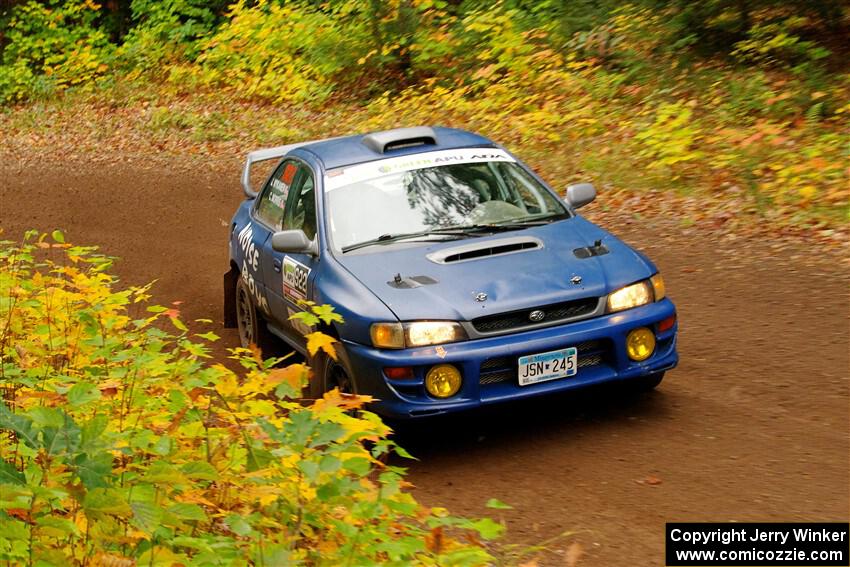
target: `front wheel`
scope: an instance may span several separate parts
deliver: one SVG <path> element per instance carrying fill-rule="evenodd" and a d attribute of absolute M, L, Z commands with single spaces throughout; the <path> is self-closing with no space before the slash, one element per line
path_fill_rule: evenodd
<path fill-rule="evenodd" d="M 337 360 L 334 360 L 324 352 L 317 353 L 311 362 L 313 377 L 310 383 L 309 390 L 310 396 L 315 399 L 321 398 L 323 394 L 337 388 L 344 394 L 354 394 L 358 393 L 353 377 L 344 362 L 344 355 L 341 346 L 336 344 Z"/>

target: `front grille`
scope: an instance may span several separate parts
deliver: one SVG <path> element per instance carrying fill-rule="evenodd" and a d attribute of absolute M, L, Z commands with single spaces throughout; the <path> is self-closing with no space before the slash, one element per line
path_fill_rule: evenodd
<path fill-rule="evenodd" d="M 479 384 L 484 385 L 517 381 L 518 359 L 521 355 L 514 356 L 498 357 L 487 359 L 480 366 Z M 578 365 L 580 369 L 595 366 L 605 362 L 611 351 L 610 342 L 606 340 L 592 340 L 575 345 L 577 349 Z"/>
<path fill-rule="evenodd" d="M 480 374 L 479 384 L 484 385 L 510 381 L 515 379 L 516 375 L 516 370 L 503 370 L 501 371 L 493 372 L 486 374 Z"/>
<path fill-rule="evenodd" d="M 598 298 L 592 297 L 549 305 L 482 317 L 472 320 L 473 327 L 480 333 L 494 333 L 537 324 L 552 323 L 568 320 L 593 313 L 599 304 Z M 532 312 L 538 310 L 544 312 L 544 320 L 537 322 L 530 321 L 529 316 Z"/>

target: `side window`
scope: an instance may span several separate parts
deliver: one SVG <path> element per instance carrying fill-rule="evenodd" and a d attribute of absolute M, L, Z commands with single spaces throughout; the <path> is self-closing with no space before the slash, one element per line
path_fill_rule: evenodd
<path fill-rule="evenodd" d="M 309 167 L 301 165 L 298 175 L 290 191 L 286 206 L 286 211 L 284 215 L 283 229 L 302 229 L 307 237 L 313 239 L 316 233 L 315 184 L 313 174 Z"/>
<path fill-rule="evenodd" d="M 256 214 L 259 219 L 276 231 L 282 229 L 284 218 L 284 209 L 291 192 L 291 187 L 296 179 L 296 175 L 299 169 L 298 163 L 292 160 L 285 160 L 275 171 L 263 190 L 259 198 L 256 210 Z"/>

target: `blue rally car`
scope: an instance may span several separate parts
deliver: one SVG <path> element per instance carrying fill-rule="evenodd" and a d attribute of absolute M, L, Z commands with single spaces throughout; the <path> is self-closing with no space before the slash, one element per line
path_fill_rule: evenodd
<path fill-rule="evenodd" d="M 575 213 L 596 197 L 592 184 L 570 185 L 563 200 L 512 153 L 482 136 L 456 129 L 416 127 L 281 146 L 249 153 L 241 178 L 246 198 L 233 217 L 230 235 L 230 270 L 225 276 L 225 324 L 238 328 L 242 345 L 280 340 L 303 353 L 310 328 L 291 316 L 304 308 L 303 300 L 333 305 L 346 322 L 320 329 L 338 339 L 338 362 L 321 353 L 309 361 L 314 370 L 313 395 L 335 388 L 377 398 L 371 409 L 390 418 L 424 417 L 617 380 L 652 389 L 677 362 L 675 305 L 666 297 L 662 276 L 648 258 Z M 271 158 L 280 161 L 258 192 L 251 185 L 251 165 Z"/>

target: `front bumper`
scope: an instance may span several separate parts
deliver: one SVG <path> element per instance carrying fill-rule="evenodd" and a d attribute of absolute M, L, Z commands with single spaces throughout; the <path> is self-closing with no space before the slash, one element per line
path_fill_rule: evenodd
<path fill-rule="evenodd" d="M 584 387 L 605 382 L 635 378 L 671 369 L 677 364 L 676 339 L 678 323 L 664 332 L 656 332 L 657 344 L 655 352 L 645 361 L 635 362 L 627 357 L 625 345 L 626 335 L 634 328 L 645 326 L 657 331 L 657 323 L 677 313 L 673 304 L 668 298 L 659 302 L 618 313 L 552 327 L 436 346 L 399 350 L 384 350 L 344 340 L 346 350 L 359 392 L 376 398 L 370 409 L 387 417 L 400 418 L 422 417 L 470 409 L 494 403 L 527 398 Z M 516 378 L 517 359 L 521 356 L 566 348 L 579 345 L 579 369 L 575 376 L 520 387 Z M 459 368 L 463 377 L 462 389 L 452 398 L 442 400 L 431 397 L 424 389 L 424 375 L 432 365 L 451 363 Z M 387 367 L 414 367 L 414 378 L 394 380 L 387 378 L 382 370 Z"/>

